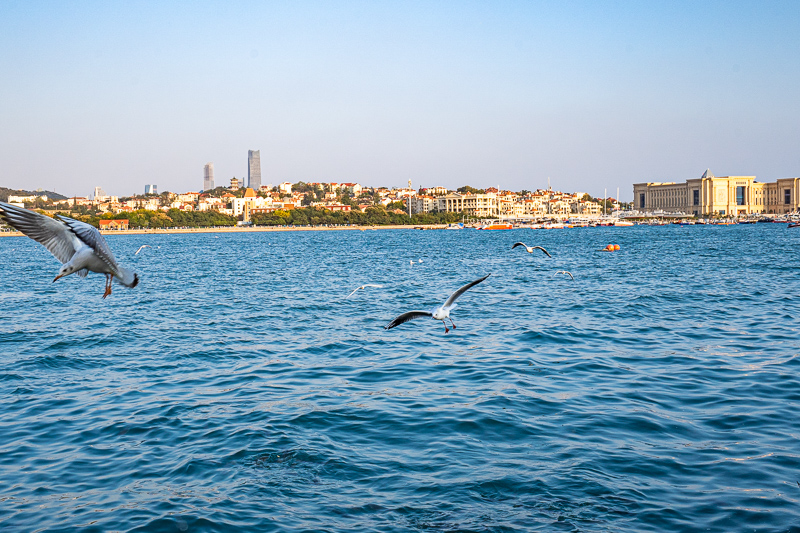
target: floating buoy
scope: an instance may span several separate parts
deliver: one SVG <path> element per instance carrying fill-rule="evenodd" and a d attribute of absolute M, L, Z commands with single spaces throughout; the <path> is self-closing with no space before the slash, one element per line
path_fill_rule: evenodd
<path fill-rule="evenodd" d="M 615 243 L 614 248 L 615 251 L 620 250 L 620 245 L 616 244 Z"/>

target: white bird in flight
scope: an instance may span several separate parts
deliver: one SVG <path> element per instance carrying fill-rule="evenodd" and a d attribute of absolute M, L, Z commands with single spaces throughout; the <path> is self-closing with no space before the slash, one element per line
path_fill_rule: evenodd
<path fill-rule="evenodd" d="M 89 271 L 106 274 L 106 286 L 103 298 L 111 294 L 111 284 L 113 277 L 126 287 L 133 288 L 138 284 L 138 275 L 131 270 L 119 266 L 104 238 L 97 229 L 90 225 L 58 214 L 59 220 L 0 201 L 0 217 L 8 224 L 41 244 L 63 264 L 54 280 L 76 272 L 83 279 Z"/>
<path fill-rule="evenodd" d="M 444 319 L 448 319 L 451 321 L 452 329 L 455 330 L 456 326 L 450 316 L 450 311 L 456 307 L 455 301 L 465 292 L 472 287 L 480 283 L 492 274 L 487 274 L 486 276 L 471 282 L 458 289 L 447 299 L 443 305 L 435 309 L 431 312 L 425 311 L 411 311 L 398 316 L 385 326 L 387 330 L 414 319 L 427 316 L 437 320 L 441 320 L 445 327 L 446 334 L 449 330 Z"/>
<path fill-rule="evenodd" d="M 548 257 L 552 257 L 550 253 L 547 250 L 540 246 L 536 246 L 530 247 L 521 242 L 516 242 L 512 247 L 512 249 L 517 248 L 515 247 L 521 246 L 525 247 L 526 251 L 529 253 L 533 253 L 533 250 L 538 249 L 545 253 Z"/>
<path fill-rule="evenodd" d="M 347 299 L 359 290 L 363 289 L 366 287 L 371 287 L 382 288 L 382 285 L 370 284 L 365 284 L 355 289 L 349 294 L 344 298 Z"/>
<path fill-rule="evenodd" d="M 138 255 L 138 254 L 142 249 L 148 247 L 152 247 L 149 245 L 142 245 L 137 250 L 134 255 Z"/>
<path fill-rule="evenodd" d="M 568 271 L 559 271 L 555 272 L 554 276 L 560 274 L 562 274 L 569 275 L 569 276 L 574 282 L 574 276 Z"/>

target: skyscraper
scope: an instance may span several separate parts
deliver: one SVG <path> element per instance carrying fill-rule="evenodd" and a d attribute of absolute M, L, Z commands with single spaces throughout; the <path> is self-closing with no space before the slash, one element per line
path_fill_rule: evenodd
<path fill-rule="evenodd" d="M 260 154 L 260 150 L 248 150 L 248 182 L 247 186 L 257 191 L 261 185 L 261 177 Z"/>
<path fill-rule="evenodd" d="M 213 162 L 208 162 L 204 167 L 204 173 L 203 190 L 208 191 L 214 188 L 214 167 Z"/>
<path fill-rule="evenodd" d="M 145 194 L 158 194 L 157 191 L 157 186 L 155 185 L 145 185 Z"/>

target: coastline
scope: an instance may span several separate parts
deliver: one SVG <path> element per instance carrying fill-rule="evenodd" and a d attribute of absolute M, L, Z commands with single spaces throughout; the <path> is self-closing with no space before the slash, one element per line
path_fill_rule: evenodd
<path fill-rule="evenodd" d="M 333 227 L 317 226 L 274 227 L 266 226 L 259 226 L 255 227 L 239 226 L 200 228 L 169 228 L 114 230 L 103 230 L 99 232 L 105 236 L 112 235 L 171 234 L 194 233 L 223 233 L 256 232 L 303 231 L 339 231 L 344 230 L 357 231 L 396 229 L 444 229 L 447 225 L 437 224 L 431 225 L 393 225 L 371 226 L 337 226 Z M 11 232 L 0 232 L 0 237 L 9 237 L 26 236 L 20 232 L 15 231 Z"/>

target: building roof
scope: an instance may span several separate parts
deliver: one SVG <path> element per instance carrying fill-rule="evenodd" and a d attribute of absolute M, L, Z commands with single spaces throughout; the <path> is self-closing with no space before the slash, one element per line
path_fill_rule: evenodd
<path fill-rule="evenodd" d="M 703 174 L 701 177 L 701 179 L 710 178 L 714 178 L 715 176 L 711 173 L 710 169 L 707 169 Z"/>
<path fill-rule="evenodd" d="M 244 194 L 244 198 L 254 198 L 257 196 L 253 188 L 248 187 L 245 192 Z"/>

